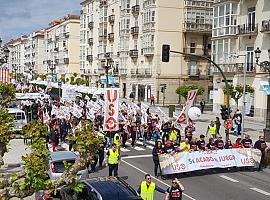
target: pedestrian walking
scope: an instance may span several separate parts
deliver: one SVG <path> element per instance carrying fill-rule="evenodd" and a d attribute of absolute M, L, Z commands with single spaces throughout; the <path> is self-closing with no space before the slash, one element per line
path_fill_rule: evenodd
<path fill-rule="evenodd" d="M 172 186 L 168 187 L 168 190 L 167 188 L 166 193 L 165 200 L 182 200 L 182 194 L 184 190 L 184 186 L 181 183 L 177 178 L 173 178 L 172 181 Z"/>
<path fill-rule="evenodd" d="M 119 157 L 119 153 L 117 149 L 117 147 L 115 143 L 114 144 L 113 142 L 112 147 L 107 153 L 108 157 L 109 175 L 110 176 L 112 176 L 113 171 L 114 172 L 114 176 L 117 177 L 118 175 L 118 169 Z"/>
<path fill-rule="evenodd" d="M 137 128 L 136 123 L 132 123 L 131 130 L 131 136 L 132 142 L 131 143 L 132 147 L 134 147 L 137 135 Z"/>
<path fill-rule="evenodd" d="M 150 101 L 151 103 L 149 104 L 154 105 L 155 105 L 155 99 L 154 95 L 151 95 L 150 97 Z"/>
<path fill-rule="evenodd" d="M 216 122 L 215 120 L 216 128 L 216 133 L 219 134 L 221 133 L 219 133 L 221 125 L 220 118 L 218 117 L 216 117 Z"/>
<path fill-rule="evenodd" d="M 205 106 L 205 102 L 203 98 L 200 102 L 201 112 L 203 114 Z"/>
<path fill-rule="evenodd" d="M 162 188 L 158 186 L 153 182 L 152 183 L 150 174 L 146 174 L 145 177 L 145 181 L 142 181 L 140 186 L 137 191 L 140 196 L 143 200 L 152 200 L 156 199 L 154 197 L 155 191 L 157 191 L 164 194 L 166 192 Z"/>
<path fill-rule="evenodd" d="M 162 174 L 160 165 L 159 160 L 159 155 L 165 153 L 163 148 L 162 147 L 162 143 L 160 141 L 156 141 L 155 144 L 154 149 L 153 147 L 152 153 L 154 165 L 154 169 L 155 177 L 158 177 L 158 173 L 157 172 L 159 167 L 160 175 Z"/>

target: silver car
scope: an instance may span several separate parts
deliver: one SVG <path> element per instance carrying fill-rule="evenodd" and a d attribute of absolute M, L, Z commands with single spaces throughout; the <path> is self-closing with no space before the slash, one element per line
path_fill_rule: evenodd
<path fill-rule="evenodd" d="M 72 164 L 71 165 L 75 163 L 77 156 L 74 152 L 70 151 L 57 151 L 55 152 L 50 152 L 50 156 L 49 161 L 47 164 L 47 173 L 51 180 L 54 180 L 61 176 L 65 170 L 65 166 L 64 161 L 68 164 Z M 79 171 L 78 174 L 78 178 L 79 178 L 84 174 L 88 173 L 88 171 L 86 168 L 85 170 Z"/>

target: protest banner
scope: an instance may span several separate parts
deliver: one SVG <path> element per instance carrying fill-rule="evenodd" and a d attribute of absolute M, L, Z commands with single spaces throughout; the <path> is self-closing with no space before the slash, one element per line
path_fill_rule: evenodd
<path fill-rule="evenodd" d="M 106 131 L 116 131 L 119 129 L 118 124 L 118 111 L 119 93 L 119 89 L 117 88 L 107 88 L 105 91 L 104 97 L 105 101 L 105 110 L 104 121 L 104 125 L 103 130 Z"/>
<path fill-rule="evenodd" d="M 205 151 L 183 152 L 176 152 L 172 154 L 163 154 L 159 155 L 160 166 L 162 171 L 162 175 L 168 174 L 172 174 L 200 170 L 214 168 L 242 167 L 257 167 L 260 161 L 261 156 L 261 152 L 256 149 L 238 148 L 240 149 L 228 149 L 212 151 Z"/>

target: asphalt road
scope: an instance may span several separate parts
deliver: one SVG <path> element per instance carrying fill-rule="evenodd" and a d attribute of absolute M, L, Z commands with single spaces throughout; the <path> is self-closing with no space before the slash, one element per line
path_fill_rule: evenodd
<path fill-rule="evenodd" d="M 230 199 L 237 200 L 270 200 L 270 170 L 266 168 L 263 172 L 251 171 L 253 170 L 240 171 L 232 170 L 216 169 L 214 170 L 207 170 L 194 172 L 178 175 L 185 188 L 183 199 L 188 200 L 226 200 Z M 156 184 L 165 189 L 167 189 L 170 185 L 172 176 L 163 181 L 161 178 L 156 179 L 154 176 L 152 156 L 151 155 L 151 146 L 144 149 L 138 145 L 140 147 L 134 149 L 129 146 L 125 152 L 121 151 L 122 156 L 122 160 L 119 166 L 119 176 L 124 177 L 129 184 L 135 189 L 139 187 L 142 180 L 144 180 L 144 176 L 147 172 L 152 175 L 152 179 Z M 108 166 L 89 175 L 90 177 L 103 176 L 108 176 Z M 157 192 L 154 200 L 164 200 L 164 195 Z"/>

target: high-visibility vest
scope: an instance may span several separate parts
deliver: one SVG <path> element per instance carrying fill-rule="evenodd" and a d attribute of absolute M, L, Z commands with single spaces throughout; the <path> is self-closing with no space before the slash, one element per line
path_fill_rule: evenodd
<path fill-rule="evenodd" d="M 183 147 L 187 146 L 187 148 L 181 150 L 181 152 L 189 152 L 190 148 L 190 144 L 186 144 L 185 142 L 181 142 L 180 145 L 180 147 L 185 148 Z"/>
<path fill-rule="evenodd" d="M 108 164 L 118 164 L 118 160 L 119 154 L 117 149 L 115 152 L 114 152 L 111 148 L 109 151 Z"/>
<path fill-rule="evenodd" d="M 114 135 L 114 142 L 118 148 L 121 144 L 120 135 L 117 133 Z M 119 139 L 117 140 L 116 138 L 118 135 Z"/>
<path fill-rule="evenodd" d="M 174 141 L 177 137 L 177 132 L 178 131 L 175 130 L 171 131 L 169 138 L 170 141 Z"/>
<path fill-rule="evenodd" d="M 213 126 L 209 125 L 208 128 L 209 126 L 208 134 L 212 134 L 210 135 L 216 134 L 216 125 Z"/>
<path fill-rule="evenodd" d="M 147 185 L 146 181 L 143 181 L 141 184 L 141 193 L 140 195 L 143 200 L 154 200 L 155 184 L 156 183 L 151 182 L 148 188 Z"/>

